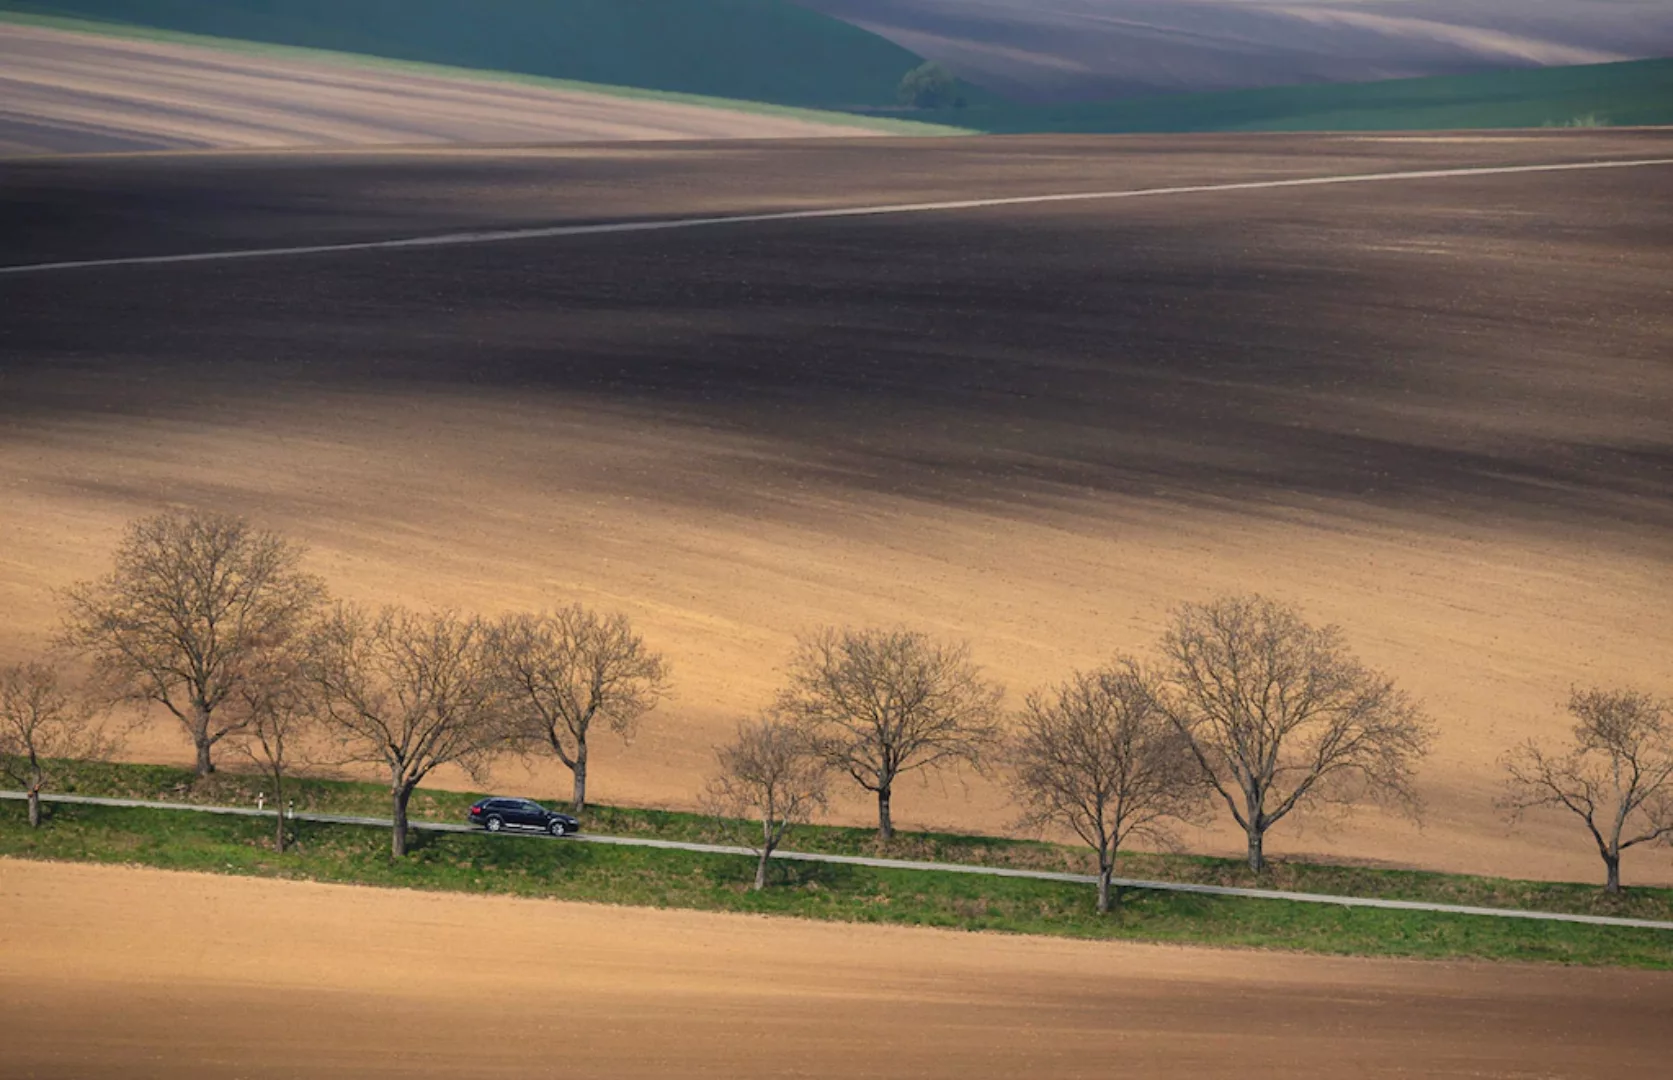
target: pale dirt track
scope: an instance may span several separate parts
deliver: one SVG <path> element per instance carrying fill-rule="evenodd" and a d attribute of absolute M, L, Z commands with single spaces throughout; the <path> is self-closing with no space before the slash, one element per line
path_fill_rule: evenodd
<path fill-rule="evenodd" d="M 489 80 L 419 73 L 384 66 L 235 51 L 0 23 L 0 155 L 234 147 L 278 147 L 394 144 L 555 142 L 778 137 L 869 134 L 865 129 L 699 106 Z"/>
<path fill-rule="evenodd" d="M 488 611 L 579 601 L 626 610 L 674 663 L 675 692 L 632 746 L 600 742 L 591 779 L 598 800 L 689 807 L 734 719 L 769 702 L 797 631 L 822 623 L 910 623 L 972 640 L 977 659 L 1020 694 L 1117 651 L 1148 654 L 1174 603 L 1259 588 L 1342 625 L 1355 649 L 1425 701 L 1441 731 L 1419 783 L 1431 806 L 1424 830 L 1371 812 L 1344 823 L 1286 822 L 1269 839 L 1272 851 L 1531 877 L 1596 878 L 1596 856 L 1561 818 L 1535 818 L 1513 834 L 1494 807 L 1497 756 L 1516 739 L 1564 730 L 1558 704 L 1572 683 L 1632 683 L 1669 693 L 1673 588 L 1669 240 L 1665 179 L 1642 169 L 1282 191 L 676 233 L 8 278 L 0 286 L 0 610 L 0 659 L 42 649 L 55 623 L 53 590 L 102 571 L 125 520 L 172 502 L 244 511 L 313 545 L 311 563 L 342 596 Z M 528 224 L 1526 162 L 1668 156 L 1665 133 L 1535 134 L 1452 145 L 1317 138 L 882 141 L 323 157 L 146 159 L 16 166 L 1 209 L 16 226 L 18 261 L 307 242 Z M 1015 816 L 997 785 L 977 779 L 896 791 L 905 825 L 1005 830 Z M 561 769 L 505 764 L 492 785 L 546 797 L 566 790 Z M 187 761 L 179 733 L 163 726 L 130 741 L 135 757 Z M 1628 882 L 1673 881 L 1673 861 L 1664 848 L 1630 855 Z M 1238 839 L 1221 827 L 1185 836 L 1194 849 L 1234 853 Z M 864 823 L 869 808 L 853 798 L 836 817 Z"/>
<path fill-rule="evenodd" d="M 54 1078 L 506 1077 L 540 1075 L 621 1080 L 698 1077 L 1057 1078 L 1303 1077 L 1616 1078 L 1658 1075 L 1673 1047 L 1666 1019 L 1673 977 L 1662 973 L 1339 959 L 994 936 L 350 888 L 126 869 L 0 861 L 0 1029 L 7 1033 L 0 1078 Z"/>

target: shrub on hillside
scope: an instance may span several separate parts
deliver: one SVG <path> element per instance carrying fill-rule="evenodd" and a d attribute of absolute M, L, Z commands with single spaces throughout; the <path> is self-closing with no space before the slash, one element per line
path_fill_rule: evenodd
<path fill-rule="evenodd" d="M 957 79 L 949 70 L 934 62 L 927 62 L 905 74 L 900 84 L 898 98 L 901 105 L 912 108 L 938 108 L 949 107 L 962 108 L 965 104 L 963 97 L 959 95 Z"/>

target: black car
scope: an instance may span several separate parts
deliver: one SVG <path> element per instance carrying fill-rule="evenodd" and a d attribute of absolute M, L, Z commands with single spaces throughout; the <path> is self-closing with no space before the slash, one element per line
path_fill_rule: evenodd
<path fill-rule="evenodd" d="M 559 837 L 578 831 L 580 822 L 572 816 L 549 810 L 530 800 L 514 798 L 488 798 L 480 801 L 469 808 L 468 815 L 471 822 L 491 832 L 499 832 L 507 829 L 545 832 Z"/>

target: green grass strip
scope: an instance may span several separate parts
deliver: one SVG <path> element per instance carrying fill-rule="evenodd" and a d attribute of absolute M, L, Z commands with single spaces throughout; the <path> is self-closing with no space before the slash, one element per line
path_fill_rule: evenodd
<path fill-rule="evenodd" d="M 269 820 L 181 812 L 56 804 L 43 829 L 29 829 L 20 803 L 0 804 L 0 855 L 18 858 L 87 862 L 325 882 L 696 910 L 757 913 L 845 922 L 879 923 L 1082 938 L 1293 950 L 1359 956 L 1542 962 L 1673 969 L 1673 934 L 1657 931 L 1412 912 L 1337 908 L 1312 904 L 1129 891 L 1119 912 L 1098 916 L 1090 887 L 1062 883 L 818 864 L 776 864 L 768 890 L 751 892 L 752 858 L 473 834 L 419 833 L 406 860 L 390 859 L 383 829 L 296 822 L 296 843 L 282 856 L 272 851 Z"/>
<path fill-rule="evenodd" d="M 1241 860 L 1169 853 L 1131 852 L 1122 855 L 1117 876 L 1149 880 L 1574 914 L 1614 916 L 1673 921 L 1673 889 L 1632 887 L 1613 898 L 1595 884 L 1533 881 L 1366 866 L 1275 860 L 1265 873 L 1254 875 Z M 814 824 L 795 829 L 786 848 L 806 852 L 1089 874 L 1096 868 L 1087 849 L 1026 838 L 902 831 L 890 842 L 880 842 L 874 829 Z M 271 782 L 261 777 L 226 770 L 200 781 L 190 770 L 169 766 L 100 762 L 61 762 L 54 793 L 210 805 L 253 807 L 259 794 L 271 799 Z M 599 834 L 701 843 L 730 843 L 731 830 L 700 814 L 593 804 L 583 816 L 586 831 Z M 388 793 L 381 784 L 316 777 L 300 777 L 287 781 L 287 793 L 297 811 L 333 815 L 389 817 Z M 409 807 L 415 821 L 464 822 L 466 808 L 483 794 L 420 789 Z M 553 808 L 567 805 L 561 797 L 541 799 Z"/>

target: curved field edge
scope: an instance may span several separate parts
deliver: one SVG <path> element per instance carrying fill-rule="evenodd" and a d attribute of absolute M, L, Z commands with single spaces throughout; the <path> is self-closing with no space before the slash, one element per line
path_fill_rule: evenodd
<path fill-rule="evenodd" d="M 665 90 L 590 82 L 498 70 L 463 67 L 423 61 L 397 59 L 367 54 L 204 35 L 129 24 L 93 21 L 0 8 L 0 26 L 6 23 L 122 39 L 180 45 L 231 53 L 454 80 L 513 84 L 554 91 L 589 93 L 621 99 L 690 106 L 754 115 L 777 117 L 887 134 L 930 137 L 975 134 L 975 130 L 946 124 L 914 121 L 871 115 Z"/>
<path fill-rule="evenodd" d="M 0 856 L 29 860 L 85 862 L 335 883 L 650 907 L 774 915 L 840 922 L 888 924 L 1061 937 L 1303 951 L 1322 954 L 1423 959 L 1469 959 L 1673 970 L 1673 934 L 1661 931 L 1396 911 L 1336 908 L 1295 902 L 1195 896 L 1130 890 L 1116 913 L 1098 916 L 1087 885 L 821 864 L 775 864 L 769 889 L 752 892 L 753 860 L 748 857 L 445 833 L 421 833 L 406 859 L 389 858 L 385 830 L 301 822 L 292 847 L 283 856 L 273 852 L 268 821 L 159 810 L 57 805 L 46 828 L 28 829 L 20 804 L 0 806 Z"/>
<path fill-rule="evenodd" d="M 1627 891 L 1612 898 L 1596 883 L 1547 882 L 1444 873 L 1414 869 L 1277 860 L 1258 877 L 1240 860 L 1166 852 L 1124 851 L 1116 876 L 1172 883 L 1257 888 L 1331 895 L 1585 915 L 1599 915 L 1673 921 L 1673 889 L 1632 886 L 1632 862 L 1626 864 Z M 892 842 L 880 842 L 874 829 L 810 824 L 793 830 L 784 849 L 813 854 L 873 857 L 1082 874 L 1096 872 L 1088 849 L 1033 838 L 901 831 Z M 271 781 L 260 776 L 224 770 L 200 781 L 191 770 L 171 766 L 79 761 L 58 763 L 53 793 L 214 806 L 254 807 L 259 796 L 271 804 Z M 596 834 L 695 843 L 735 843 L 736 827 L 694 813 L 592 804 L 583 815 L 585 830 Z M 388 817 L 388 793 L 383 784 L 300 775 L 286 779 L 286 796 L 300 813 Z M 419 789 L 409 810 L 414 821 L 461 823 L 470 804 L 485 793 Z M 547 805 L 566 806 L 562 798 L 549 798 Z M 1584 842 L 1584 834 L 1576 829 L 1575 843 Z"/>
<path fill-rule="evenodd" d="M 36 13 L 444 64 L 816 108 L 894 107 L 901 77 L 924 62 L 917 54 L 872 32 L 787 0 L 284 0 L 5 0 L 4 7 Z"/>

